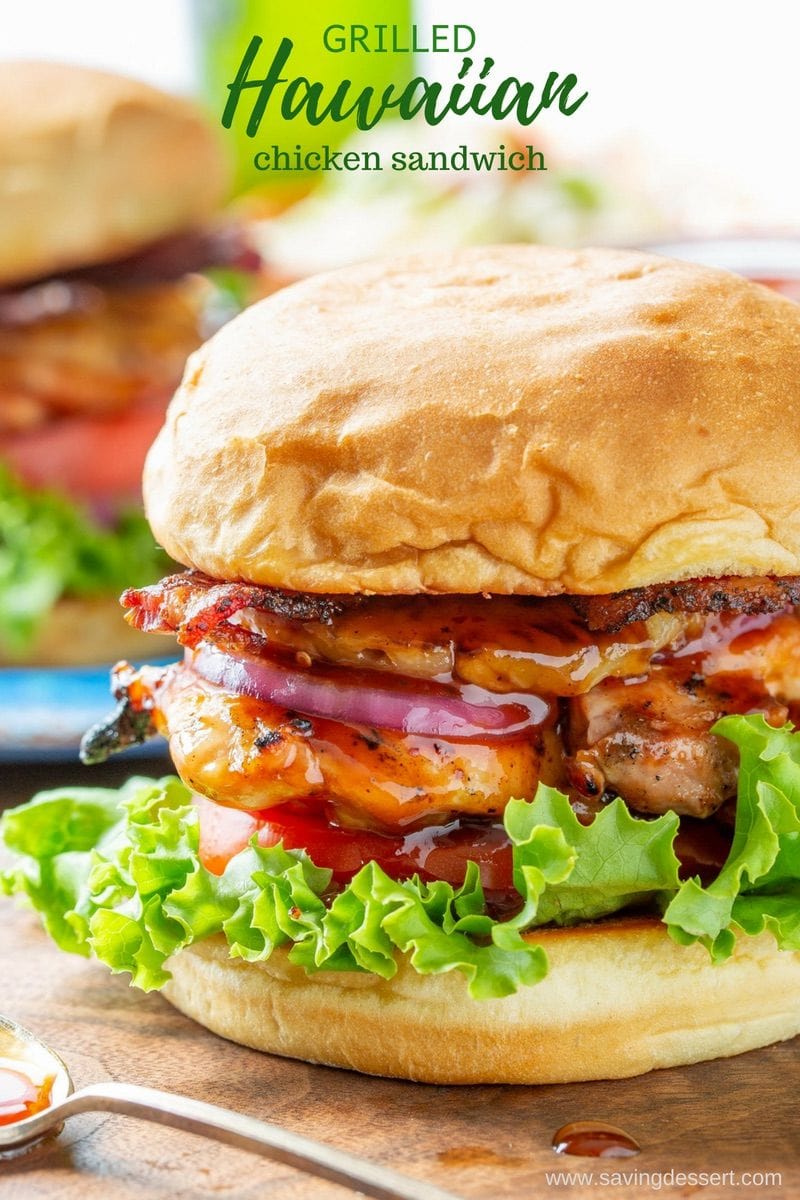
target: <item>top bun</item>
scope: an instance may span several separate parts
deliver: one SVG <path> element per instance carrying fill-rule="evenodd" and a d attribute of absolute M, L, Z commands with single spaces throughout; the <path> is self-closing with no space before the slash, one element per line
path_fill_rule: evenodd
<path fill-rule="evenodd" d="M 227 186 L 227 172 L 219 142 L 200 111 L 185 101 L 128 78 L 76 66 L 51 63 L 3 62 L 0 71 L 0 287 L 123 256 L 155 240 L 202 222 L 219 204 Z"/>
<path fill-rule="evenodd" d="M 240 315 L 193 356 L 145 467 L 145 503 L 155 535 L 173 557 L 208 574 L 315 592 L 593 594 L 706 575 L 800 574 L 800 486 L 796 472 L 800 434 L 800 306 L 758 285 L 721 271 L 630 251 L 502 246 L 365 265 L 315 277 L 272 296 Z"/>

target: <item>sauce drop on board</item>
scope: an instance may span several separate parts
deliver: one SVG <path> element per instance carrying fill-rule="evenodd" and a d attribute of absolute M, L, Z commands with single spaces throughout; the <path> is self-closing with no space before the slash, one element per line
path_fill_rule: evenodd
<path fill-rule="evenodd" d="M 575 1121 L 562 1126 L 553 1136 L 552 1146 L 555 1153 L 586 1157 L 625 1158 L 636 1156 L 642 1151 L 636 1140 L 619 1127 L 599 1121 Z"/>
<path fill-rule="evenodd" d="M 51 1102 L 52 1078 L 48 1078 L 40 1085 L 35 1083 L 22 1069 L 4 1067 L 0 1068 L 0 1125 L 7 1125 L 24 1119 L 48 1107 Z"/>

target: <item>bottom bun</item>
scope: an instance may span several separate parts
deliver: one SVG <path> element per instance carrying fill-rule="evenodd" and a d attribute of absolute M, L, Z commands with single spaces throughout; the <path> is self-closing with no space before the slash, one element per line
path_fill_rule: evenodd
<path fill-rule="evenodd" d="M 48 666 L 52 667 L 111 663 L 123 658 L 153 659 L 153 637 L 131 627 L 125 622 L 118 598 L 110 596 L 97 598 L 63 598 L 55 605 L 31 645 L 18 655 L 11 655 L 0 648 L 0 666 Z M 165 653 L 170 653 L 170 643 L 165 641 Z"/>
<path fill-rule="evenodd" d="M 555 1083 L 622 1077 L 732 1055 L 792 1037 L 800 1031 L 800 954 L 777 950 L 770 935 L 740 939 L 732 959 L 715 967 L 703 947 L 675 945 L 658 919 L 627 918 L 535 933 L 551 961 L 549 975 L 540 983 L 505 999 L 478 1001 L 471 999 L 461 973 L 420 976 L 405 962 L 391 981 L 360 973 L 323 973 L 310 977 L 289 962 L 285 948 L 275 952 L 268 962 L 251 964 L 229 957 L 226 943 L 219 935 L 182 952 L 170 962 L 173 977 L 164 992 L 176 1007 L 217 1034 L 259 1050 L 367 1073 L 438 1084 Z"/>

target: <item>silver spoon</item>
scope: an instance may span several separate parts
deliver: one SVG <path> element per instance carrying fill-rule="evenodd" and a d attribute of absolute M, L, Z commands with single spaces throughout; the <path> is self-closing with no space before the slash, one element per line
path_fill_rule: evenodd
<path fill-rule="evenodd" d="M 7 1067 L 14 1064 L 36 1084 L 52 1078 L 51 1103 L 43 1111 L 0 1127 L 0 1159 L 5 1151 L 29 1147 L 62 1126 L 65 1119 L 81 1113 L 101 1111 L 131 1116 L 204 1136 L 246 1150 L 353 1189 L 377 1200 L 458 1200 L 453 1195 L 425 1182 L 415 1180 L 359 1157 L 276 1126 L 204 1102 L 142 1086 L 112 1082 L 87 1086 L 75 1092 L 67 1066 L 53 1050 L 23 1027 L 0 1014 L 0 1065 Z"/>

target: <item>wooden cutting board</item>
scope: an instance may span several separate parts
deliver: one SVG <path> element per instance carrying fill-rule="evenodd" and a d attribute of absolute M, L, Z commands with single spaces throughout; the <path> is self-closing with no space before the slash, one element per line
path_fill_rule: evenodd
<path fill-rule="evenodd" d="M 63 1054 L 78 1085 L 110 1078 L 171 1089 L 266 1119 L 432 1182 L 462 1197 L 579 1200 L 601 1197 L 651 1197 L 648 1176 L 669 1172 L 659 1191 L 668 1196 L 715 1198 L 733 1196 L 800 1197 L 800 1042 L 789 1043 L 724 1061 L 656 1073 L 632 1080 L 564 1086 L 449 1088 L 382 1080 L 262 1055 L 220 1040 L 174 1011 L 160 995 L 143 996 L 99 966 L 55 951 L 30 914 L 0 900 L 0 1010 L 39 1033 Z M 70 1122 L 60 1140 L 15 1161 L 0 1162 L 1 1200 L 187 1200 L 211 1196 L 234 1200 L 335 1200 L 346 1192 L 282 1166 L 184 1134 L 117 1117 L 85 1115 Z M 559 1157 L 551 1150 L 552 1133 L 564 1123 L 585 1118 L 618 1124 L 641 1142 L 642 1154 L 626 1161 Z M 0 804 L 63 781 L 64 770 L 9 777 L 0 786 Z M 548 1183 L 547 1173 L 595 1171 L 595 1182 Z M 741 1187 L 745 1171 L 779 1175 L 766 1186 Z M 693 1179 L 690 1175 L 735 1172 L 741 1186 Z M 600 1183 L 600 1172 L 625 1172 L 628 1180 Z M 690 1178 L 669 1184 L 681 1171 Z"/>

